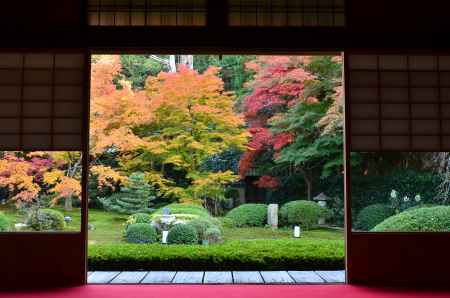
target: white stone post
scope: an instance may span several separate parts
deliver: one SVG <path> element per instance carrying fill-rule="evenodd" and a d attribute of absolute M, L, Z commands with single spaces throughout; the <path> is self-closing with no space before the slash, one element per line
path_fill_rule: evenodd
<path fill-rule="evenodd" d="M 268 207 L 268 211 L 267 215 L 268 225 L 273 228 L 278 228 L 278 204 L 269 204 Z"/>

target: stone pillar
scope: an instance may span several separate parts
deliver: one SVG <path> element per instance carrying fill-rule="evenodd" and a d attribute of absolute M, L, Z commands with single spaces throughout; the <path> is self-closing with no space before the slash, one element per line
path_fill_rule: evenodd
<path fill-rule="evenodd" d="M 277 228 L 278 226 L 278 204 L 269 204 L 268 207 L 268 215 L 267 213 L 268 224 L 270 227 Z"/>

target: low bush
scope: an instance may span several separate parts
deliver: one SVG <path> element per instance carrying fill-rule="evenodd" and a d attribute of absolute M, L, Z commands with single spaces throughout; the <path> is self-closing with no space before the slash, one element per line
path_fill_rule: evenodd
<path fill-rule="evenodd" d="M 9 220 L 6 215 L 0 212 L 0 232 L 4 232 L 9 230 L 10 226 L 10 224 Z"/>
<path fill-rule="evenodd" d="M 217 224 L 217 223 L 212 220 L 204 218 L 199 218 L 192 220 L 186 224 L 195 229 L 197 236 L 199 242 L 206 239 L 205 234 L 208 229 L 213 228 L 217 229 L 221 231 L 220 227 Z"/>
<path fill-rule="evenodd" d="M 294 239 L 278 239 L 276 240 L 252 240 L 246 241 L 234 240 L 228 241 L 223 244 L 206 246 L 192 245 L 173 245 L 151 244 L 145 246 L 133 244 L 120 244 L 90 245 L 88 254 L 89 270 L 121 270 L 126 271 L 143 270 L 147 271 L 153 270 L 251 270 L 344 270 L 344 241 L 340 240 Z"/>
<path fill-rule="evenodd" d="M 223 241 L 223 234 L 221 230 L 217 227 L 211 227 L 207 229 L 204 234 L 204 238 L 206 241 L 207 239 L 210 244 L 219 243 Z"/>
<path fill-rule="evenodd" d="M 27 219 L 27 223 L 33 230 L 38 231 L 59 231 L 63 230 L 65 226 L 64 215 L 60 212 L 56 210 L 50 209 L 37 209 L 32 211 L 31 211 Z"/>
<path fill-rule="evenodd" d="M 230 218 L 224 217 L 222 217 L 218 219 L 220 223 L 223 228 L 232 228 L 234 227 L 234 223 L 232 219 Z"/>
<path fill-rule="evenodd" d="M 168 208 L 170 210 L 170 214 L 174 215 L 179 214 L 183 214 L 196 215 L 196 217 L 208 217 L 210 216 L 207 210 L 201 206 L 197 205 L 187 204 L 181 204 L 173 203 L 175 204 L 170 204 L 156 210 L 152 215 L 153 216 L 161 215 L 163 214 L 163 210 L 164 208 Z"/>
<path fill-rule="evenodd" d="M 414 209 L 405 211 L 390 217 L 374 227 L 371 231 L 378 232 L 388 232 L 392 231 L 399 232 L 450 232 L 450 206 L 438 206 L 427 208 L 428 207 Z"/>
<path fill-rule="evenodd" d="M 131 224 L 126 228 L 125 233 L 125 240 L 130 243 L 153 243 L 157 241 L 157 235 L 156 231 L 154 227 L 147 223 L 134 223 L 136 224 Z"/>
<path fill-rule="evenodd" d="M 152 220 L 150 215 L 146 213 L 136 213 L 128 217 L 126 224 L 129 225 L 139 223 L 144 223 L 148 224 L 151 223 Z"/>
<path fill-rule="evenodd" d="M 355 229 L 364 231 L 368 231 L 387 218 L 391 216 L 395 213 L 393 209 L 388 205 L 384 204 L 374 204 L 368 206 L 361 210 L 357 216 L 354 227 Z"/>
<path fill-rule="evenodd" d="M 168 234 L 167 241 L 170 244 L 197 244 L 199 240 L 197 234 L 197 232 L 194 227 L 184 224 L 180 224 L 176 225 L 170 229 Z"/>
<path fill-rule="evenodd" d="M 285 225 L 300 225 L 304 229 L 309 229 L 313 228 L 317 226 L 320 218 L 328 218 L 331 216 L 331 212 L 327 209 L 320 206 L 315 202 L 303 200 L 296 201 L 292 201 L 283 205 L 280 209 L 280 213 L 281 223 Z"/>
<path fill-rule="evenodd" d="M 235 227 L 250 227 L 252 226 L 257 227 L 261 227 L 265 225 L 267 221 L 267 205 L 263 204 L 244 204 L 240 206 L 231 210 L 226 216 L 226 218 L 230 219 Z"/>

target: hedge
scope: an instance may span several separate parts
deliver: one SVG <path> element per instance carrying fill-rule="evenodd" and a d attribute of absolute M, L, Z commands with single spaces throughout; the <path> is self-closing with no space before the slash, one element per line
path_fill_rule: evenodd
<path fill-rule="evenodd" d="M 419 208 L 408 210 L 388 218 L 373 228 L 372 231 L 377 232 L 450 232 L 450 206 L 437 206 L 439 207 Z"/>
<path fill-rule="evenodd" d="M 235 227 L 260 227 L 264 226 L 267 222 L 267 205 L 263 204 L 258 204 L 250 203 L 241 205 L 227 213 L 226 218 L 231 219 Z"/>
<path fill-rule="evenodd" d="M 280 223 L 284 225 L 300 225 L 304 229 L 310 229 L 318 226 L 319 219 L 322 217 L 325 218 L 329 218 L 331 214 L 329 210 L 323 207 L 319 206 L 316 202 L 303 200 L 301 200 L 288 202 L 280 208 Z"/>
<path fill-rule="evenodd" d="M 192 226 L 184 224 L 177 224 L 170 229 L 168 233 L 167 240 L 168 244 L 198 244 L 199 240 L 198 238 L 196 229 Z"/>
<path fill-rule="evenodd" d="M 386 204 L 374 204 L 368 206 L 364 208 L 358 213 L 354 226 L 355 229 L 364 231 L 368 231 L 387 218 L 395 214 L 395 213 L 391 206 Z"/>
<path fill-rule="evenodd" d="M 340 240 L 294 239 L 280 239 L 276 240 L 227 241 L 225 244 L 207 246 L 191 245 L 173 245 L 151 244 L 146 245 L 130 244 L 118 244 L 90 245 L 88 256 L 89 270 L 175 270 L 304 270 L 339 270 L 344 269 L 344 242 Z"/>
<path fill-rule="evenodd" d="M 124 237 L 127 242 L 132 243 L 153 243 L 157 241 L 158 239 L 157 233 L 155 228 L 149 224 L 147 223 L 136 223 L 134 224 L 128 225 L 126 229 L 125 230 L 125 235 Z"/>

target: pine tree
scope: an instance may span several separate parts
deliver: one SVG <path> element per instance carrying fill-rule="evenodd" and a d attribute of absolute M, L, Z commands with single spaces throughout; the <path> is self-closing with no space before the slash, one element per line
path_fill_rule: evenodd
<path fill-rule="evenodd" d="M 151 201 L 155 199 L 154 190 L 153 188 L 145 179 L 144 173 L 137 172 L 130 175 L 128 179 L 128 183 L 127 187 L 122 188 L 120 192 L 116 193 L 109 197 L 100 200 L 106 210 L 121 213 L 129 214 L 150 212 L 153 210 L 149 207 Z"/>

